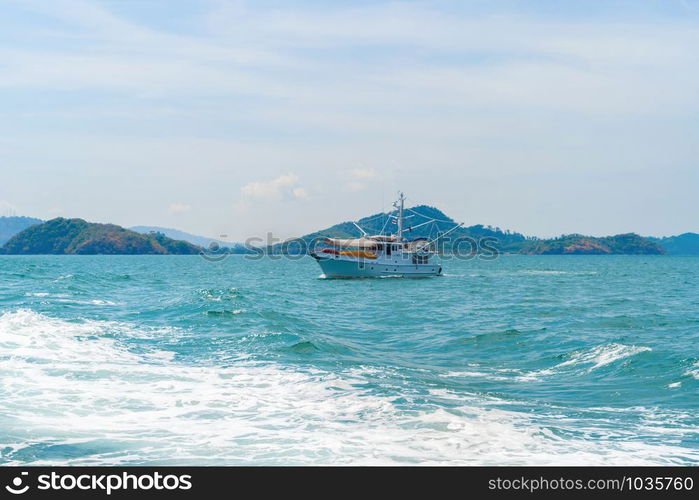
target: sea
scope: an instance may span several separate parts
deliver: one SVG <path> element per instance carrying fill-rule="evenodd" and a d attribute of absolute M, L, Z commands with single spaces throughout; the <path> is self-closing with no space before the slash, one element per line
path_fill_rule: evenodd
<path fill-rule="evenodd" d="M 196 256 L 0 256 L 0 465 L 699 465 L 699 257 L 644 256 L 502 256 L 494 260 L 444 260 L 444 276 L 422 279 L 325 280 L 313 259 L 231 256 L 216 262 Z"/>

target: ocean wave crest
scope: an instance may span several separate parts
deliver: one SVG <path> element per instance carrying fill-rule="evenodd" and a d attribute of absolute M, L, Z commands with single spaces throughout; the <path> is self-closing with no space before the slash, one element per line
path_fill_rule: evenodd
<path fill-rule="evenodd" d="M 569 464 L 672 464 L 699 460 L 699 453 L 676 445 L 619 439 L 562 438 L 528 414 L 482 406 L 482 398 L 444 390 L 438 397 L 452 400 L 448 408 L 427 404 L 410 411 L 403 410 L 388 396 L 377 395 L 366 388 L 374 374 L 356 370 L 346 376 L 317 369 L 289 368 L 277 364 L 240 360 L 221 366 L 182 363 L 167 350 L 131 351 L 109 333 L 115 331 L 140 338 L 154 333 L 127 323 L 72 321 L 49 317 L 26 309 L 0 315 L 0 392 L 0 412 L 10 419 L 0 442 L 0 462 L 11 464 L 154 464 L 177 463 L 202 464 Z M 578 362 L 601 366 L 630 353 L 627 345 L 623 356 L 613 348 L 577 356 Z M 62 449 L 43 455 L 38 450 Z"/>

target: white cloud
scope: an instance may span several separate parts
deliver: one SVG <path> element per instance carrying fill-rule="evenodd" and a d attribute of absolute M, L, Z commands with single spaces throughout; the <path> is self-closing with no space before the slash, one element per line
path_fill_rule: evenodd
<path fill-rule="evenodd" d="M 297 187 L 299 188 L 293 188 L 292 193 L 296 198 L 301 199 L 306 199 L 309 197 L 307 191 L 303 188 Z"/>
<path fill-rule="evenodd" d="M 170 213 L 175 215 L 179 215 L 187 213 L 191 211 L 191 206 L 187 204 L 181 203 L 174 203 L 169 205 L 169 211 Z"/>
<path fill-rule="evenodd" d="M 372 168 L 362 167 L 360 168 L 355 168 L 350 171 L 350 175 L 353 179 L 345 183 L 344 186 L 345 190 L 352 192 L 364 191 L 368 186 L 366 181 L 374 180 L 379 178 L 378 172 Z"/>
<path fill-rule="evenodd" d="M 352 176 L 361 179 L 372 179 L 377 178 L 378 174 L 375 169 L 371 168 L 356 168 L 351 171 Z"/>
<path fill-rule="evenodd" d="M 575 203 L 567 216 L 555 211 L 549 221 L 520 199 L 522 180 L 543 179 L 526 192 L 532 198 L 556 191 L 563 198 L 577 195 L 567 176 L 598 177 L 606 172 L 665 171 L 677 182 L 667 191 L 678 205 L 692 201 L 680 179 L 697 179 L 692 167 L 697 145 L 691 124 L 699 105 L 695 95 L 699 80 L 695 18 L 639 16 L 634 8 L 622 16 L 552 16 L 533 8 L 453 8 L 438 2 L 352 2 L 326 9 L 280 4 L 272 9 L 256 2 L 215 2 L 195 16 L 171 7 L 172 22 L 151 23 L 132 2 L 25 1 L 10 2 L 0 18 L 0 28 L 9 42 L 0 47 L 0 93 L 19 97 L 0 116 L 0 134 L 4 192 L 37 215 L 57 203 L 69 213 L 97 220 L 111 220 L 117 213 L 139 225 L 146 210 L 160 213 L 174 200 L 185 200 L 197 207 L 196 214 L 177 221 L 225 226 L 231 196 L 240 193 L 238 206 L 256 208 L 249 226 L 312 230 L 357 215 L 346 207 L 375 203 L 384 189 L 404 189 L 425 202 L 443 201 L 485 223 L 495 222 L 534 234 L 569 231 L 569 220 L 579 209 Z M 149 195 L 125 208 L 66 194 L 98 171 L 119 183 L 138 172 Z M 621 224 L 649 219 L 646 213 L 612 209 Z M 63 189 L 52 189 L 44 165 L 60 171 Z M 653 208 L 667 220 L 676 220 L 667 201 Z M 50 101 L 33 98 L 35 92 L 52 92 Z M 92 186 L 91 196 L 99 200 L 101 182 Z M 480 185 L 465 198 L 462 193 L 465 185 Z M 281 158 L 288 174 L 278 177 Z M 646 195 L 655 196 L 657 189 L 649 183 Z M 230 157 L 246 169 L 231 168 Z M 314 203 L 287 203 L 310 197 Z M 183 21 L 197 29 L 177 29 Z M 253 170 L 257 183 L 243 176 Z M 401 168 L 385 169 L 395 159 Z M 244 231 L 242 221 L 229 231 Z M 622 196 L 613 203 L 627 205 Z"/>
<path fill-rule="evenodd" d="M 0 87 L 108 91 L 140 96 L 251 95 L 294 100 L 298 106 L 283 106 L 294 121 L 342 129 L 348 126 L 341 118 L 351 110 L 430 108 L 461 109 L 486 105 L 509 109 L 511 105 L 585 111 L 590 107 L 635 112 L 667 106 L 681 110 L 694 100 L 696 58 L 689 48 L 699 41 L 696 31 L 682 26 L 631 24 L 623 25 L 502 17 L 451 16 L 437 8 L 398 4 L 330 9 L 321 13 L 296 9 L 219 8 L 211 12 L 210 37 L 176 35 L 127 22 L 93 3 L 59 2 L 22 4 L 45 15 L 54 16 L 74 26 L 62 37 L 83 36 L 99 49 L 91 52 L 53 44 L 32 50 L 20 45 L 3 49 L 0 55 L 7 68 L 0 77 Z M 406 63 L 377 66 L 353 58 L 339 63 L 307 48 L 334 46 L 360 47 L 386 43 L 397 51 L 413 49 L 417 45 L 429 54 L 450 56 L 424 60 L 405 58 Z M 465 63 L 455 55 L 481 54 L 484 63 Z M 253 111 L 260 118 L 279 107 L 262 104 Z M 359 127 L 368 129 L 376 119 L 359 113 Z M 315 108 L 330 116 L 329 124 L 317 124 Z M 677 68 L 690 68 L 678 79 L 665 78 Z M 385 129 L 392 124 L 380 119 L 377 128 Z M 269 78 L 270 70 L 282 78 Z"/>
<path fill-rule="evenodd" d="M 287 173 L 267 182 L 252 182 L 247 184 L 241 188 L 241 193 L 243 200 L 261 200 L 265 201 L 287 199 L 307 199 L 308 195 L 307 191 L 299 185 L 299 179 L 294 173 Z"/>

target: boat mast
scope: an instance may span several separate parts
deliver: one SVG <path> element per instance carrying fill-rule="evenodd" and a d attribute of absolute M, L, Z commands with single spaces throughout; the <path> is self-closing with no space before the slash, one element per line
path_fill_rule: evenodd
<path fill-rule="evenodd" d="M 402 241 L 403 225 L 403 219 L 404 205 L 405 197 L 403 192 L 400 192 L 399 194 L 398 216 L 397 223 L 398 227 L 398 231 L 397 235 L 398 237 L 398 241 Z"/>

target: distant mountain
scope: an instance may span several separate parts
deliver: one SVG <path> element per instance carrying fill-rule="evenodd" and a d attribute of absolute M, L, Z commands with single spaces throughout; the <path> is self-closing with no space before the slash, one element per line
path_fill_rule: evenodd
<path fill-rule="evenodd" d="M 39 224 L 43 222 L 41 219 L 21 216 L 12 216 L 10 217 L 0 217 L 0 246 L 4 245 L 11 237 L 25 229 L 35 224 Z"/>
<path fill-rule="evenodd" d="M 456 222 L 437 208 L 425 205 L 419 205 L 405 210 L 404 227 L 405 237 L 409 239 L 424 238 L 436 238 L 440 232 L 444 234 L 453 229 Z M 499 240 L 501 248 L 516 248 L 528 239 L 520 233 L 501 230 L 490 226 L 474 225 L 456 229 L 448 235 L 452 241 L 461 236 L 469 236 L 477 239 L 486 236 L 494 237 Z M 329 237 L 334 238 L 355 238 L 361 236 L 359 229 L 351 222 L 343 222 L 316 232 L 305 235 L 301 237 L 304 241 L 309 242 L 317 238 Z M 378 213 L 359 220 L 357 224 L 370 234 L 379 234 L 383 232 L 395 232 L 396 226 L 386 213 Z M 436 219 L 435 223 L 430 223 L 417 227 L 429 219 Z"/>
<path fill-rule="evenodd" d="M 669 255 L 699 255 L 699 234 L 695 233 L 684 233 L 680 235 L 660 238 L 648 238 L 657 242 L 664 247 Z"/>
<path fill-rule="evenodd" d="M 632 233 L 599 238 L 580 235 L 566 235 L 559 238 L 545 239 L 524 236 L 523 234 L 479 224 L 457 229 L 449 234 L 450 240 L 466 236 L 478 240 L 484 237 L 496 238 L 494 245 L 500 251 L 506 253 L 517 253 L 533 255 L 570 254 L 666 254 L 665 249 L 657 242 Z M 407 239 L 422 238 L 436 238 L 440 232 L 445 233 L 454 227 L 456 221 L 435 207 L 420 205 L 406 210 L 405 226 Z M 361 231 L 351 222 L 344 222 L 301 237 L 306 242 L 325 237 L 338 238 L 355 238 L 361 236 Z M 390 233 L 395 231 L 396 227 L 387 214 L 379 213 L 364 218 L 356 222 L 369 234 L 380 234 L 383 230 Z M 436 222 L 417 227 L 421 223 L 429 219 L 436 219 Z M 281 246 L 277 245 L 271 250 L 279 251 Z M 450 251 L 448 242 L 443 250 Z"/>
<path fill-rule="evenodd" d="M 175 229 L 155 226 L 137 226 L 127 229 L 115 225 L 89 223 L 81 219 L 56 218 L 47 222 L 32 217 L 0 217 L 0 246 L 0 253 L 51 254 L 73 253 L 84 254 L 192 254 L 209 248 L 213 242 L 229 253 L 249 253 L 253 251 L 244 245 L 196 235 Z M 622 254 L 640 254 L 699 255 L 699 234 L 691 233 L 659 238 L 643 237 L 633 233 L 604 237 L 596 237 L 574 234 L 548 239 L 541 239 L 481 224 L 455 229 L 449 236 L 451 241 L 459 237 L 468 236 L 477 240 L 483 237 L 493 237 L 497 239 L 496 247 L 503 253 L 517 253 L 533 255 L 551 255 L 582 254 L 599 255 Z M 406 210 L 405 235 L 408 239 L 437 237 L 440 232 L 445 233 L 455 226 L 454 220 L 435 207 L 420 205 Z M 300 237 L 307 242 L 317 238 L 353 238 L 361 236 L 360 230 L 351 222 L 344 222 Z M 395 232 L 396 226 L 386 213 L 378 213 L 359 220 L 358 224 L 370 234 Z M 281 244 L 268 249 L 274 252 L 281 251 Z M 418 226 L 430 218 L 437 222 Z M 444 248 L 449 251 L 448 242 Z"/>
<path fill-rule="evenodd" d="M 182 240 L 204 248 L 209 248 L 212 243 L 216 244 L 221 248 L 227 248 L 234 252 L 239 252 L 244 253 L 246 250 L 244 244 L 235 242 L 228 242 L 211 238 L 196 235 L 172 228 L 167 228 L 155 226 L 133 226 L 128 229 L 143 234 L 155 233 L 160 233 L 170 238 L 178 240 Z"/>
<path fill-rule="evenodd" d="M 171 239 L 160 233 L 145 235 L 111 224 L 90 223 L 80 219 L 56 218 L 40 224 L 33 225 L 13 236 L 2 248 L 3 253 L 10 254 L 195 254 L 200 252 L 200 248 L 188 242 Z"/>
<path fill-rule="evenodd" d="M 575 234 L 562 236 L 558 238 L 542 240 L 535 240 L 526 242 L 519 251 L 519 253 L 533 255 L 553 255 L 576 254 L 599 255 L 622 254 L 641 254 L 645 255 L 654 254 L 665 254 L 666 250 L 658 243 L 633 233 L 604 237 L 593 237 Z"/>

